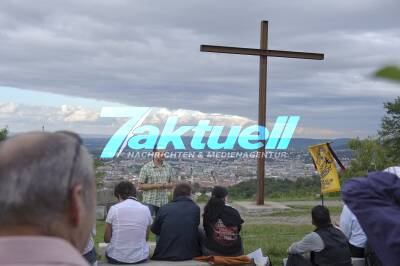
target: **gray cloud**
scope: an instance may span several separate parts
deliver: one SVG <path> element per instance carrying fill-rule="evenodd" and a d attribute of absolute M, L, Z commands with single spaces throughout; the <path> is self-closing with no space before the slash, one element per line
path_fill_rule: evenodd
<path fill-rule="evenodd" d="M 383 113 L 382 102 L 390 100 L 399 95 L 399 88 L 392 84 L 375 80 L 369 76 L 377 68 L 387 63 L 398 63 L 400 59 L 400 22 L 397 17 L 400 4 L 397 0 L 316 1 L 241 1 L 237 0 L 213 1 L 143 1 L 32 1 L 2 1 L 0 5 L 0 85 L 33 90 L 39 90 L 119 102 L 134 105 L 158 106 L 173 109 L 180 108 L 245 116 L 253 119 L 257 118 L 258 58 L 245 56 L 199 53 L 199 45 L 203 43 L 236 46 L 257 47 L 259 43 L 259 26 L 262 19 L 270 20 L 269 48 L 274 49 L 325 52 L 326 60 L 316 61 L 273 58 L 269 60 L 268 103 L 268 116 L 274 116 L 288 113 L 302 115 L 301 126 L 342 132 L 343 136 L 370 135 L 375 133 Z"/>

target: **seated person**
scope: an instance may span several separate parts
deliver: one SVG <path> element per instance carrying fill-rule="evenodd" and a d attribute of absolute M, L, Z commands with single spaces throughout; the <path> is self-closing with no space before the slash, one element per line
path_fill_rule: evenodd
<path fill-rule="evenodd" d="M 200 208 L 196 205 L 191 198 L 192 193 L 192 189 L 190 185 L 185 183 L 181 183 L 176 186 L 173 192 L 173 200 L 160 208 L 158 212 L 154 223 L 151 228 L 151 231 L 159 237 L 152 259 L 157 260 L 179 261 L 188 260 L 201 255 L 198 234 L 198 228 L 200 221 Z"/>
<path fill-rule="evenodd" d="M 95 237 L 96 233 L 96 226 L 94 226 L 91 233 L 90 237 L 86 246 L 86 247 L 83 252 L 83 256 L 89 264 L 89 265 L 93 266 L 97 266 L 98 265 L 97 260 L 97 256 L 95 248 L 94 240 L 93 238 Z"/>
<path fill-rule="evenodd" d="M 288 249 L 289 257 L 286 265 L 289 266 L 299 265 L 340 266 L 350 266 L 352 265 L 350 252 L 346 237 L 341 231 L 332 225 L 329 210 L 323 206 L 315 206 L 312 210 L 311 214 L 312 218 L 312 222 L 316 229 L 315 231 L 306 235 L 301 241 L 293 243 Z M 305 259 L 301 254 L 310 252 L 310 259 Z"/>
<path fill-rule="evenodd" d="M 96 198 L 96 191 L 92 157 L 81 143 L 81 139 L 77 135 L 70 132 L 30 132 L 9 138 L 0 143 L 0 265 L 41 265 L 88 266 L 81 254 L 84 250 L 95 222 Z"/>
<path fill-rule="evenodd" d="M 365 254 L 365 247 L 367 242 L 367 238 L 356 217 L 345 204 L 340 217 L 340 230 L 343 232 L 347 239 L 350 247 L 351 256 L 357 258 L 364 258 Z"/>
<path fill-rule="evenodd" d="M 367 252 L 367 263 L 374 265 L 395 265 L 399 261 L 400 245 L 400 167 L 394 166 L 387 169 L 382 172 L 370 172 L 365 177 L 359 178 L 353 178 L 347 181 L 343 187 L 342 192 L 343 200 L 349 208 L 356 216 L 364 231 L 368 235 Z"/>
<path fill-rule="evenodd" d="M 140 263 L 148 260 L 150 250 L 147 242 L 150 226 L 152 223 L 151 215 L 148 207 L 137 201 L 136 196 L 137 192 L 135 186 L 130 182 L 126 181 L 122 181 L 114 188 L 114 195 L 118 198 L 119 202 L 111 207 L 107 215 L 105 227 L 104 241 L 109 244 L 106 249 L 106 257 L 109 263 L 114 264 Z"/>
<path fill-rule="evenodd" d="M 232 207 L 226 204 L 228 193 L 226 188 L 219 186 L 215 186 L 212 191 L 212 195 L 204 209 L 203 220 L 205 235 L 202 241 L 202 253 L 206 256 L 210 255 L 231 256 L 239 256 L 243 255 L 243 247 L 240 235 L 241 226 L 244 222 L 241 217 L 238 211 Z"/>

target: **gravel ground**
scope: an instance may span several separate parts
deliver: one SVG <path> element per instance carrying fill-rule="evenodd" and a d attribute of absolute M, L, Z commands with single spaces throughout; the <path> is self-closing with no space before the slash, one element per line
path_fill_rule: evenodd
<path fill-rule="evenodd" d="M 311 224 L 311 217 L 309 216 L 302 215 L 300 216 L 287 217 L 281 216 L 271 216 L 249 217 L 244 217 L 245 223 L 246 224 L 279 224 L 298 225 L 302 225 L 306 224 L 307 225 Z M 332 216 L 332 220 L 335 221 L 339 221 L 339 216 Z"/>
<path fill-rule="evenodd" d="M 320 205 L 322 201 L 318 200 L 314 200 L 316 201 L 287 201 L 279 202 L 286 205 L 308 206 L 311 206 Z M 325 201 L 324 204 L 325 206 L 334 207 L 339 207 L 343 206 L 343 202 L 339 200 L 328 200 L 330 201 Z"/>

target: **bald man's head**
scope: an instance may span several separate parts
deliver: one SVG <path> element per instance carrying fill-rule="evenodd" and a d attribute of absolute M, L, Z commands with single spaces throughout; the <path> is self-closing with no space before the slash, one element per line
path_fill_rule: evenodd
<path fill-rule="evenodd" d="M 53 133 L 33 132 L 15 136 L 0 143 L 0 227 L 15 226 L 34 226 L 41 229 L 46 234 L 54 234 L 53 225 L 64 219 L 67 224 L 72 221 L 67 217 L 77 215 L 77 208 L 86 208 L 90 212 L 91 220 L 94 216 L 95 197 L 93 164 L 90 154 L 81 144 L 80 138 L 72 132 L 59 132 Z M 80 199 L 84 206 L 80 206 Z"/>

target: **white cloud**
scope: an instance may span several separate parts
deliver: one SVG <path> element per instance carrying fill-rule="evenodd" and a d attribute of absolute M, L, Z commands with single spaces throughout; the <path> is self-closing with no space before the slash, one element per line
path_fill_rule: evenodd
<path fill-rule="evenodd" d="M 207 113 L 198 111 L 181 109 L 171 110 L 164 108 L 155 108 L 153 112 L 149 116 L 146 120 L 147 123 L 163 124 L 169 117 L 174 116 L 179 116 L 179 124 L 193 125 L 197 124 L 201 120 L 210 120 L 210 124 L 214 125 L 227 126 L 237 125 L 244 126 L 255 123 L 256 122 L 246 117 L 240 116 L 229 115 L 217 113 Z"/>
<path fill-rule="evenodd" d="M 88 122 L 97 120 L 99 117 L 99 112 L 95 112 L 93 111 L 80 106 L 78 107 L 74 107 L 65 105 L 61 105 L 61 114 L 65 116 L 63 120 L 66 122 Z"/>
<path fill-rule="evenodd" d="M 79 106 L 76 107 L 63 105 L 58 108 L 57 107 L 29 105 L 12 102 L 6 102 L 4 103 L 0 103 L 0 126 L 8 126 L 11 131 L 20 131 L 41 130 L 43 125 L 44 127 L 49 130 L 69 129 L 84 133 L 90 127 L 92 123 L 98 121 L 99 113 L 89 109 Z"/>
<path fill-rule="evenodd" d="M 0 103 L 0 116 L 7 116 L 11 115 L 16 111 L 17 105 L 15 103 L 9 102 L 5 102 L 7 103 Z"/>

